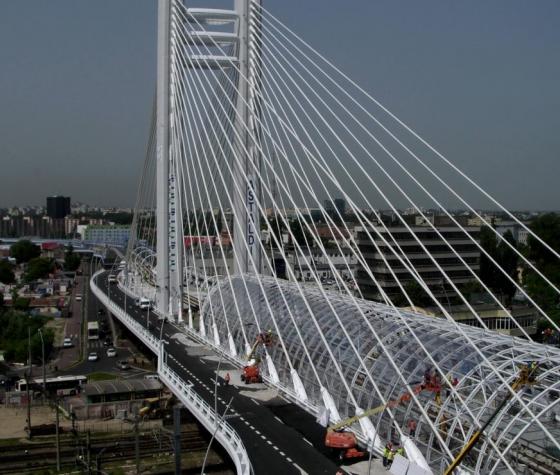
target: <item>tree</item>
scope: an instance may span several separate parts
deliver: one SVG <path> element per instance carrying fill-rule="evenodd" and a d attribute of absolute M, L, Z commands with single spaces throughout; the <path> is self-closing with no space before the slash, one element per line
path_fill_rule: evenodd
<path fill-rule="evenodd" d="M 6 285 L 14 284 L 15 280 L 15 275 L 13 271 L 13 266 L 8 261 L 2 260 L 0 263 L 0 282 Z"/>
<path fill-rule="evenodd" d="M 31 281 L 43 278 L 47 276 L 54 268 L 54 262 L 52 259 L 46 258 L 37 257 L 30 260 L 27 265 L 27 269 L 25 275 L 25 281 Z"/>
<path fill-rule="evenodd" d="M 282 235 L 285 233 L 285 227 L 283 221 L 279 215 L 275 215 L 275 216 L 268 218 L 270 228 L 271 236 L 271 242 L 274 247 L 277 247 L 276 240 L 281 244 L 283 241 Z M 265 229 L 268 227 L 264 222 L 261 228 Z"/>
<path fill-rule="evenodd" d="M 497 270 L 490 258 L 496 259 L 497 249 L 497 240 L 494 232 L 490 227 L 482 226 L 480 233 L 480 246 L 486 251 L 490 257 L 483 253 L 481 253 L 480 262 L 480 278 L 488 287 L 492 289 L 496 288 L 498 278 L 497 277 Z"/>
<path fill-rule="evenodd" d="M 517 282 L 517 276 L 518 256 L 514 250 L 518 247 L 510 230 L 508 230 L 499 241 L 491 228 L 485 226 L 481 228 L 480 239 L 480 243 L 483 249 L 488 253 L 489 257 L 482 253 L 480 263 L 480 278 L 489 288 L 502 295 L 509 301 L 513 298 L 516 289 L 514 284 L 507 276 Z M 496 263 L 492 262 L 491 257 Z"/>
<path fill-rule="evenodd" d="M 29 309 L 30 301 L 30 299 L 22 297 L 17 297 L 13 302 L 13 308 L 17 310 L 25 311 Z"/>
<path fill-rule="evenodd" d="M 289 222 L 290 228 L 290 232 L 292 240 L 295 241 L 294 244 L 296 243 L 304 247 L 308 244 L 309 246 L 313 246 L 314 242 L 309 233 L 306 227 L 302 224 L 300 220 L 293 220 Z"/>
<path fill-rule="evenodd" d="M 20 240 L 12 245 L 10 249 L 10 253 L 11 257 L 15 258 L 18 264 L 28 262 L 32 259 L 40 256 L 41 252 L 40 247 L 34 244 L 28 240 Z"/>
<path fill-rule="evenodd" d="M 531 269 L 525 269 L 523 280 L 524 287 L 529 295 L 546 313 L 553 320 L 560 323 L 560 300 L 555 290 L 541 277 Z M 556 286 L 560 286 L 560 261 L 534 237 L 529 234 L 527 246 L 527 254 L 542 274 Z M 560 252 L 560 215 L 553 213 L 547 213 L 536 218 L 530 225 L 531 230 L 557 252 Z"/>
<path fill-rule="evenodd" d="M 11 361 L 24 363 L 26 361 L 28 352 L 28 329 L 30 330 L 31 336 L 31 349 L 36 361 L 41 358 L 41 340 L 38 334 L 38 329 L 42 328 L 47 321 L 47 319 L 39 317 L 31 317 L 20 311 L 12 309 L 0 314 L 0 345 L 5 351 L 4 357 L 7 361 Z M 44 329 L 43 334 L 45 342 L 45 355 L 47 359 L 53 350 L 54 334 L 51 329 Z"/>
<path fill-rule="evenodd" d="M 413 304 L 418 307 L 427 307 L 435 305 L 435 302 L 416 280 L 412 280 L 407 282 L 404 286 L 404 290 L 409 297 Z M 393 303 L 398 306 L 406 306 L 410 304 L 403 293 L 401 293 L 392 299 Z"/>
<path fill-rule="evenodd" d="M 496 283 L 496 287 L 506 298 L 509 303 L 515 294 L 516 290 L 515 284 L 505 275 L 506 273 L 514 282 L 518 281 L 517 275 L 518 261 L 518 256 L 515 252 L 516 244 L 513 235 L 510 230 L 507 230 L 503 237 L 506 242 L 500 241 L 496 249 L 496 260 L 505 273 L 497 270 Z"/>
<path fill-rule="evenodd" d="M 68 271 L 75 271 L 80 267 L 81 259 L 79 255 L 73 252 L 73 247 L 70 245 L 65 253 L 64 264 L 64 269 Z"/>
<path fill-rule="evenodd" d="M 530 226 L 531 230 L 552 248 L 556 251 L 560 251 L 560 215 L 553 213 L 548 213 L 535 218 Z M 529 258 L 539 264 L 545 264 L 553 261 L 557 261 L 557 258 L 531 235 L 528 238 Z"/>

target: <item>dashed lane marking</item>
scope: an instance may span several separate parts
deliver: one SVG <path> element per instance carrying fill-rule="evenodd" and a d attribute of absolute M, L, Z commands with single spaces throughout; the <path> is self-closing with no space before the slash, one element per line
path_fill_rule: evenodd
<path fill-rule="evenodd" d="M 279 417 L 275 416 L 273 417 L 278 421 L 283 424 L 283 422 Z"/>
<path fill-rule="evenodd" d="M 304 437 L 303 436 L 303 440 L 310 445 L 313 446 L 313 445 L 309 440 Z"/>
<path fill-rule="evenodd" d="M 294 466 L 295 467 L 299 470 L 302 475 L 307 475 L 307 472 L 304 470 L 299 466 L 296 463 L 292 463 Z"/>

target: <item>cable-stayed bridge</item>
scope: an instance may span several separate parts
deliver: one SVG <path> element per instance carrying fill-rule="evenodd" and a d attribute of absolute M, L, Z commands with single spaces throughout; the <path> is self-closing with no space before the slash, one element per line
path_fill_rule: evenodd
<path fill-rule="evenodd" d="M 93 289 L 119 319 L 159 357 L 159 371 L 163 379 L 231 454 L 239 472 L 249 473 L 254 454 L 246 449 L 238 432 L 200 399 L 181 371 L 189 369 L 170 361 L 184 340 L 163 339 L 163 323 L 150 327 L 139 311 L 123 305 L 124 299 L 149 298 L 155 303 L 155 313 L 174 322 L 175 331 L 212 349 L 215 354 L 241 367 L 258 357 L 265 382 L 311 415 L 331 424 L 383 405 L 383 411 L 357 420 L 348 429 L 370 450 L 380 455 L 387 440 L 402 444 L 414 473 L 444 472 L 483 426 L 485 431 L 454 473 L 519 473 L 521 465 L 546 474 L 556 472 L 560 435 L 557 419 L 560 387 L 560 350 L 552 346 L 533 342 L 524 323 L 512 315 L 511 306 L 485 283 L 460 246 L 473 247 L 555 332 L 559 326 L 512 275 L 482 246 L 478 237 L 446 209 L 459 206 L 478 218 L 528 271 L 547 284 L 558 299 L 559 288 L 536 265 L 500 234 L 463 196 L 476 193 L 514 220 L 555 261 L 560 255 L 455 165 L 256 0 L 234 0 L 232 9 L 189 8 L 188 1 L 158 0 L 158 81 L 152 127 L 136 202 L 132 233 L 117 289 L 112 292 L 101 272 L 92 281 Z M 475 283 L 490 299 L 516 337 L 493 331 L 464 292 L 461 279 Z M 434 224 L 420 204 L 428 202 L 449 219 L 456 242 Z M 404 204 L 424 220 L 428 241 L 398 210 Z M 428 298 L 442 318 L 426 315 L 415 306 L 414 290 Z M 450 300 L 466 308 L 474 325 L 462 325 L 453 318 Z M 537 365 L 530 384 L 516 385 L 522 370 Z M 377 301 L 363 299 L 364 284 L 377 292 Z M 378 267 L 389 276 L 393 291 L 381 283 Z M 272 343 L 251 348 L 264 334 L 270 335 Z M 366 250 L 356 237 L 356 228 L 370 245 Z M 428 273 L 411 261 L 419 254 Z M 389 210 L 393 224 L 376 208 Z M 337 205 L 337 197 L 343 200 L 347 209 Z M 410 420 L 417 426 L 411 434 Z"/>

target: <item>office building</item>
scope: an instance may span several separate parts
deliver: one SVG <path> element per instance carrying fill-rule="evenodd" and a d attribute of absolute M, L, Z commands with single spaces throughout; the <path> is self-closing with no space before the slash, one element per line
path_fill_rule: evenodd
<path fill-rule="evenodd" d="M 358 286 L 365 298 L 381 301 L 382 297 L 378 285 L 390 297 L 398 297 L 402 295 L 398 282 L 405 287 L 415 281 L 405 264 L 412 266 L 428 286 L 435 296 L 444 300 L 455 295 L 449 282 L 430 257 L 430 254 L 453 283 L 459 288 L 476 281 L 471 271 L 478 273 L 480 266 L 480 251 L 474 242 L 459 227 L 437 227 L 441 237 L 432 229 L 424 226 L 410 227 L 410 231 L 404 227 L 393 227 L 385 228 L 378 226 L 369 230 L 371 239 L 364 228 L 355 228 L 357 244 L 377 284 L 371 278 L 366 269 L 359 265 L 356 274 Z M 463 228 L 476 242 L 480 240 L 480 227 Z M 453 250 L 463 259 L 464 263 L 457 256 Z M 392 276 L 393 271 L 399 282 Z M 419 240 L 426 250 L 421 247 Z M 447 243 L 452 246 L 452 250 Z"/>
<path fill-rule="evenodd" d="M 50 218 L 55 219 L 63 219 L 71 213 L 71 208 L 70 197 L 58 196 L 47 197 L 47 214 Z"/>

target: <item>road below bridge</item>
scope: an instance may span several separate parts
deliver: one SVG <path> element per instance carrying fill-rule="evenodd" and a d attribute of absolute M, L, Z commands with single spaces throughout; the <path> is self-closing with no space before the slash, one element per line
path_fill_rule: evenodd
<path fill-rule="evenodd" d="M 338 468 L 324 445 L 324 430 L 315 422 L 315 418 L 297 406 L 278 397 L 262 397 L 272 391 L 258 384 L 256 389 L 249 385 L 226 385 L 221 384 L 218 389 L 217 407 L 219 413 L 223 413 L 228 402 L 232 399 L 228 421 L 243 440 L 255 474 L 335 474 Z M 167 322 L 162 329 L 168 355 L 167 363 L 185 382 L 192 383 L 197 393 L 211 406 L 215 405 L 214 386 L 219 360 L 209 349 L 188 339 L 181 327 Z M 148 312 L 137 307 L 130 297 L 126 297 L 126 312 L 144 327 L 148 327 Z M 113 284 L 110 291 L 111 300 L 125 309 L 125 294 Z M 154 314 L 150 314 L 149 330 L 159 337 L 161 324 Z M 108 293 L 107 272 L 97 276 L 96 284 L 103 292 Z M 236 380 L 235 375 L 238 370 L 229 364 L 221 361 L 220 370 L 232 373 L 232 381 Z"/>

